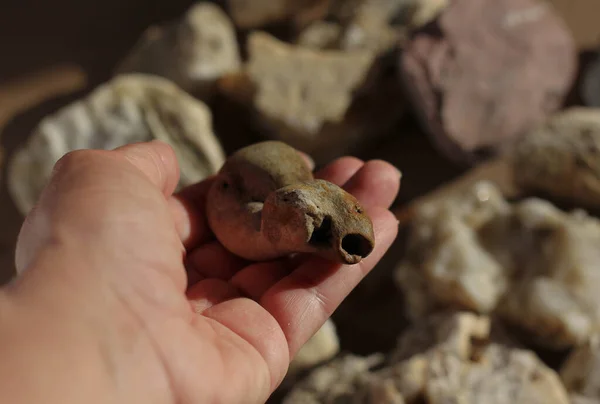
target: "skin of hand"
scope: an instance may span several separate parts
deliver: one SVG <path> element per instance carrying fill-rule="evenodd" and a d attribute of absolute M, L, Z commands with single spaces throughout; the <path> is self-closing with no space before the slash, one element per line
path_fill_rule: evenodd
<path fill-rule="evenodd" d="M 397 235 L 398 221 L 388 209 L 399 190 L 400 172 L 383 161 L 365 162 L 349 157 L 339 159 L 316 173 L 316 177 L 336 183 L 354 195 L 367 210 L 375 226 L 376 249 L 358 265 L 344 266 L 315 257 L 298 255 L 269 262 L 248 263 L 230 254 L 216 242 L 207 225 L 203 207 L 211 178 L 174 195 L 180 172 L 172 148 L 161 142 L 133 144 L 113 151 L 88 150 L 72 152 L 59 161 L 39 202 L 25 221 L 18 242 L 16 257 L 18 276 L 0 292 L 0 389 L 4 401 L 12 403 L 160 403 L 263 403 L 282 380 L 295 353 L 315 333 L 349 293 L 378 262 Z"/>

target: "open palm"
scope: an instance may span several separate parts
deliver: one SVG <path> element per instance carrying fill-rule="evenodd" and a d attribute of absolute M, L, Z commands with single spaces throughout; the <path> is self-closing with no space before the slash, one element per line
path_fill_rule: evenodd
<path fill-rule="evenodd" d="M 113 152 L 85 151 L 72 154 L 59 163 L 48 188 L 24 225 L 17 250 L 17 265 L 27 287 L 27 278 L 44 278 L 43 284 L 81 293 L 86 303 L 77 308 L 88 318 L 91 314 L 105 320 L 117 365 L 127 369 L 135 369 L 126 358 L 144 361 L 143 370 L 133 375 L 122 369 L 120 386 L 144 388 L 144 392 L 123 392 L 120 396 L 134 401 L 144 397 L 145 403 L 197 403 L 201 402 L 252 403 L 264 402 L 285 376 L 290 361 L 303 344 L 315 333 L 349 293 L 377 263 L 396 237 L 397 221 L 388 209 L 399 189 L 400 174 L 393 166 L 380 161 L 363 162 L 354 158 L 342 158 L 321 170 L 315 176 L 340 185 L 359 200 L 373 220 L 377 248 L 359 265 L 346 266 L 311 256 L 296 256 L 268 262 L 249 263 L 226 251 L 211 234 L 204 215 L 205 198 L 211 179 L 172 195 L 178 180 L 177 164 L 170 148 L 160 142 L 129 146 Z M 74 303 L 57 298 L 54 313 Z M 50 258 L 74 265 L 44 265 Z M 131 349 L 131 336 L 135 335 L 135 349 Z M 28 283 L 38 285 L 40 280 Z"/>

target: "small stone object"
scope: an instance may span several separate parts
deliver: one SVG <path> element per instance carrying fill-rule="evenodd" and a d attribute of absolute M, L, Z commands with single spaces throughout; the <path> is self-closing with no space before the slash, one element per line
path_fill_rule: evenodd
<path fill-rule="evenodd" d="M 600 109 L 574 107 L 553 117 L 543 124 L 528 133 L 516 144 L 513 159 L 514 178 L 519 187 L 529 191 L 541 191 L 560 199 L 568 200 L 587 207 L 600 207 Z"/>
<path fill-rule="evenodd" d="M 282 141 L 312 156 L 320 164 L 347 153 L 385 133 L 399 120 L 403 112 L 403 104 L 393 86 L 379 87 L 381 75 L 376 53 L 371 51 L 342 52 L 338 51 L 322 51 L 286 44 L 263 32 L 255 32 L 250 35 L 248 45 L 250 57 L 246 73 L 255 90 L 246 102 L 253 111 L 255 124 L 265 136 Z"/>
<path fill-rule="evenodd" d="M 600 279 L 597 275 L 597 264 L 600 260 L 600 222 L 581 211 L 564 213 L 546 201 L 532 198 L 515 204 L 508 203 L 491 183 L 477 183 L 469 192 L 425 204 L 417 213 L 412 225 L 406 258 L 396 271 L 396 279 L 406 298 L 408 315 L 415 319 L 445 307 L 463 308 L 481 313 L 497 313 L 500 317 L 524 330 L 536 342 L 550 348 L 563 349 L 580 344 L 600 328 Z"/>
<path fill-rule="evenodd" d="M 341 264 L 353 265 L 370 255 L 375 246 L 372 221 L 355 197 L 333 183 L 315 178 L 312 172 L 298 151 L 282 142 L 268 141 L 248 146 L 229 156 L 215 178 L 207 196 L 206 213 L 209 226 L 220 243 L 231 252 L 247 260 L 262 261 L 275 259 L 298 253 L 310 253 Z"/>
<path fill-rule="evenodd" d="M 290 365 L 290 369 L 288 375 L 297 373 L 315 366 L 333 358 L 339 353 L 340 345 L 336 330 L 335 325 L 330 318 L 320 329 L 299 351 L 294 358 Z"/>
<path fill-rule="evenodd" d="M 215 82 L 223 76 L 239 71 L 241 67 L 241 59 L 234 26 L 227 15 L 214 3 L 200 2 L 190 8 L 186 14 L 179 20 L 164 26 L 149 28 L 128 56 L 117 69 L 117 73 L 141 73 L 157 75 L 169 79 L 185 90 L 203 99 L 208 99 L 214 90 Z"/>
<path fill-rule="evenodd" d="M 571 353 L 562 367 L 560 373 L 561 378 L 565 386 L 570 393 L 579 396 L 579 401 L 586 402 L 583 400 L 595 400 L 596 403 L 600 402 L 600 341 L 597 334 L 576 349 Z"/>
<path fill-rule="evenodd" d="M 301 27 L 307 25 L 311 22 L 322 18 L 326 16 L 328 12 L 331 0 L 230 0 L 226 0 L 231 14 L 236 26 L 242 29 L 250 29 L 262 27 L 273 24 L 282 23 L 291 21 L 296 27 Z"/>
<path fill-rule="evenodd" d="M 566 25 L 547 3 L 534 0 L 453 0 L 433 23 L 417 31 L 405 46 L 401 62 L 401 75 L 420 120 L 440 151 L 453 160 L 462 163 L 473 163 L 486 156 L 500 152 L 525 132 L 536 126 L 560 107 L 573 82 L 577 67 L 575 46 Z"/>
<path fill-rule="evenodd" d="M 154 76 L 133 74 L 120 76 L 98 88 L 85 98 L 66 107 L 41 121 L 24 147 L 17 152 L 10 163 L 8 183 L 11 196 L 22 213 L 27 215 L 43 190 L 55 164 L 64 154 L 77 149 L 111 149 L 131 143 L 154 140 L 164 141 L 173 147 L 178 158 L 181 173 L 180 186 L 191 185 L 215 173 L 226 160 L 220 145 L 212 130 L 212 120 L 210 110 L 201 102 L 191 97 L 168 80 Z"/>

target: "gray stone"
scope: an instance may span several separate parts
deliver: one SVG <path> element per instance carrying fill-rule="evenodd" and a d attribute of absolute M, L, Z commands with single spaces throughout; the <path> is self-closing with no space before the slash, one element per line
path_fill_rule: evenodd
<path fill-rule="evenodd" d="M 155 76 L 133 74 L 120 76 L 98 88 L 85 98 L 66 107 L 41 121 L 24 147 L 18 151 L 10 162 L 8 184 L 11 196 L 22 213 L 27 214 L 37 200 L 51 174 L 54 164 L 67 152 L 79 149 L 111 149 L 128 144 L 156 139 L 170 144 L 174 149 L 178 158 L 181 174 L 180 187 L 198 182 L 219 170 L 225 159 L 222 149 L 212 130 L 212 120 L 210 110 L 201 102 L 193 98 L 169 81 Z"/>
<path fill-rule="evenodd" d="M 490 155 L 498 153 L 524 133 L 544 121 L 547 116 L 559 109 L 573 82 L 577 66 L 577 57 L 574 42 L 563 21 L 548 4 L 534 0 L 453 0 L 433 23 L 416 31 L 405 47 L 401 62 L 402 79 L 422 124 L 440 151 L 452 160 L 463 163 L 472 163 Z"/>
<path fill-rule="evenodd" d="M 408 315 L 415 319 L 444 307 L 458 307 L 481 313 L 496 313 L 505 320 L 526 331 L 536 342 L 551 348 L 568 348 L 584 341 L 600 328 L 600 279 L 597 265 L 600 260 L 600 222 L 581 211 L 564 213 L 549 203 L 538 199 L 529 199 L 513 204 L 508 203 L 491 183 L 479 183 L 468 192 L 425 204 L 418 211 L 412 225 L 406 258 L 397 269 L 396 278 L 406 298 Z"/>
<path fill-rule="evenodd" d="M 191 7 L 181 19 L 167 25 L 148 29 L 135 47 L 117 69 L 117 73 L 142 73 L 156 75 L 169 79 L 185 90 L 203 99 L 209 98 L 214 89 L 215 82 L 224 75 L 239 71 L 241 67 L 241 60 L 234 26 L 227 15 L 216 4 L 200 2 Z"/>
<path fill-rule="evenodd" d="M 512 159 L 515 182 L 523 189 L 529 191 L 541 191 L 560 199 L 564 199 L 588 207 L 600 208 L 600 109 L 584 108 L 577 107 L 562 112 L 528 133 L 516 144 Z"/>

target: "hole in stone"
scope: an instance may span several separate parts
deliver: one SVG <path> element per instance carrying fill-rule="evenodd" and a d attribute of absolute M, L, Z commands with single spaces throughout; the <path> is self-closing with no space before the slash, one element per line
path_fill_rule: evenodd
<path fill-rule="evenodd" d="M 342 243 L 342 249 L 351 255 L 355 255 L 364 258 L 368 256 L 371 252 L 373 248 L 372 243 L 368 239 L 363 236 L 359 234 L 349 234 L 343 238 Z"/>
<path fill-rule="evenodd" d="M 330 216 L 326 216 L 323 220 L 322 224 L 317 228 L 313 232 L 309 241 L 310 244 L 317 246 L 323 246 L 330 245 L 332 236 L 331 232 L 332 226 L 332 219 Z"/>

